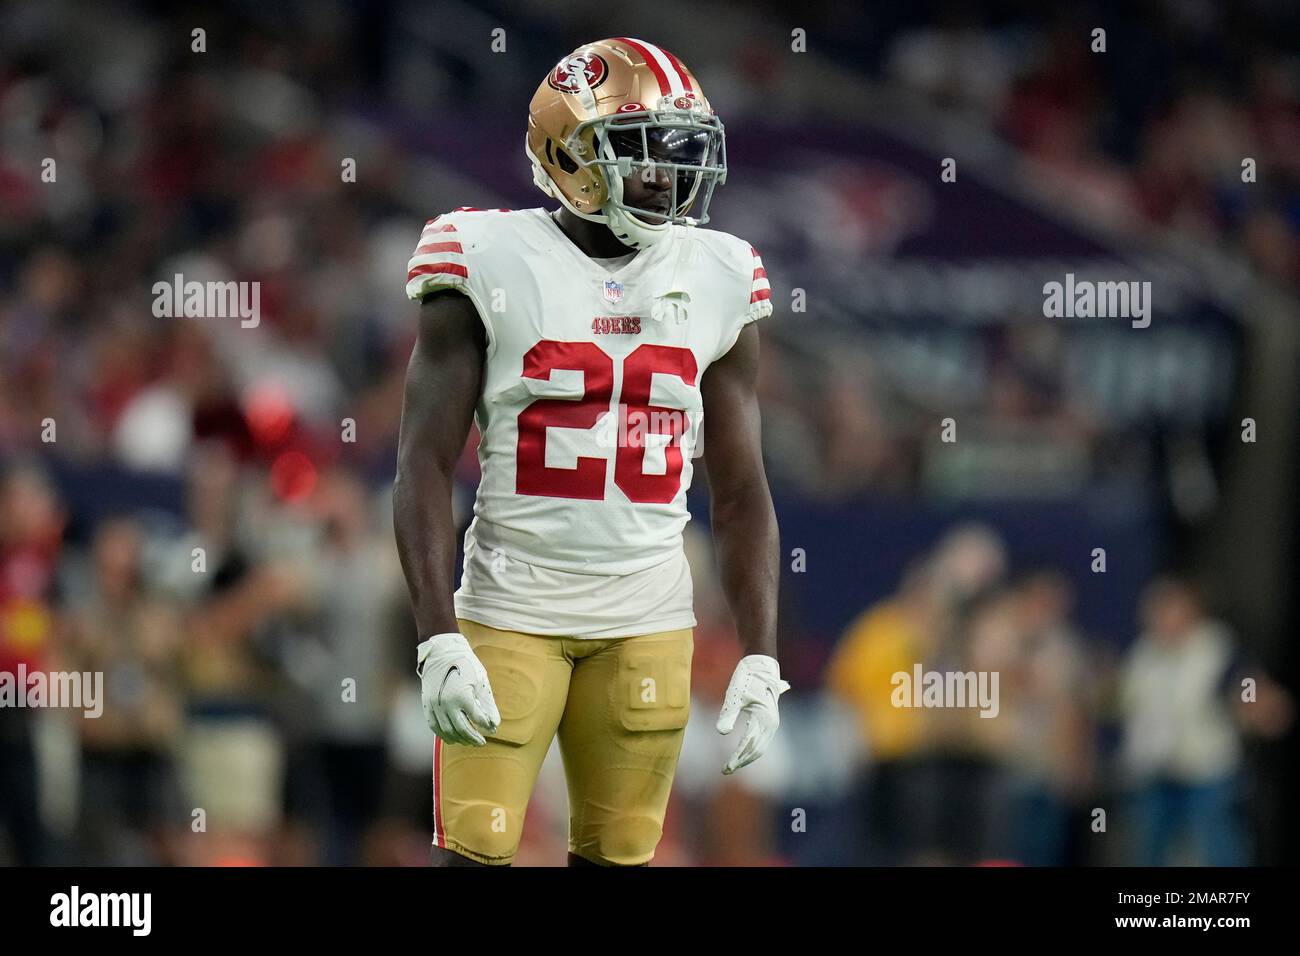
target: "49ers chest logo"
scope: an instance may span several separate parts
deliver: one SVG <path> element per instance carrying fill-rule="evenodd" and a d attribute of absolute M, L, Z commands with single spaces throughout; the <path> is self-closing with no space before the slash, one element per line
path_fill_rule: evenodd
<path fill-rule="evenodd" d="M 580 87 L 577 77 L 580 71 L 585 77 L 588 85 L 592 90 L 598 87 L 607 79 L 609 73 L 607 63 L 602 57 L 594 53 L 583 53 L 562 60 L 548 78 L 548 83 L 551 88 L 564 93 L 579 93 Z"/>
<path fill-rule="evenodd" d="M 598 316 L 592 320 L 591 327 L 593 334 L 635 335 L 641 333 L 641 316 Z"/>

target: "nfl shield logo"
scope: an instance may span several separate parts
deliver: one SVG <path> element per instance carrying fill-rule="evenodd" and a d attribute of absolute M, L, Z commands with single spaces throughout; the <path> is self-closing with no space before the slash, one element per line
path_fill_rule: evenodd
<path fill-rule="evenodd" d="M 605 280 L 603 286 L 603 295 L 606 301 L 612 304 L 617 304 L 622 301 L 624 290 L 623 283 L 615 280 Z"/>

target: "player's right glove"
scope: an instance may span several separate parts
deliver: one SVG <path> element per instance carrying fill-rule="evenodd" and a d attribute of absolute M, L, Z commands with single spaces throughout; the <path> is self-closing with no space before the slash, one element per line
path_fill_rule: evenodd
<path fill-rule="evenodd" d="M 732 732 L 741 713 L 748 716 L 747 726 L 738 746 L 726 763 L 722 772 L 728 775 L 748 765 L 764 754 L 774 738 L 779 725 L 778 696 L 790 689 L 790 684 L 781 678 L 779 664 L 775 658 L 755 653 L 742 658 L 738 664 L 727 689 L 716 730 L 725 736 Z"/>
<path fill-rule="evenodd" d="M 481 732 L 494 733 L 499 726 L 501 718 L 493 696 L 486 671 L 462 634 L 453 632 L 433 636 L 421 643 L 417 650 L 417 672 L 421 678 L 423 707 L 430 729 L 446 743 L 483 746 L 486 742 Z"/>

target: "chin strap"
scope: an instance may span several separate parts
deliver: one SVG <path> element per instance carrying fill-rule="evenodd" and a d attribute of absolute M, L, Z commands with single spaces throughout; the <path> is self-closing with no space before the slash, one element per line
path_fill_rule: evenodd
<path fill-rule="evenodd" d="M 556 192 L 553 187 L 549 177 L 541 166 L 533 157 L 531 151 L 526 146 L 526 154 L 529 158 L 531 163 L 534 184 L 540 190 L 549 197 L 556 198 Z"/>

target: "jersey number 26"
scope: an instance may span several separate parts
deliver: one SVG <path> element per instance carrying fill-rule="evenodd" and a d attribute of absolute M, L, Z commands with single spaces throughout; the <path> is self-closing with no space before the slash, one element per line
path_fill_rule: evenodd
<path fill-rule="evenodd" d="M 666 469 L 662 476 L 643 473 L 646 446 L 640 431 L 620 427 L 615 462 L 615 485 L 634 503 L 669 503 L 679 494 L 683 463 L 680 437 L 688 422 L 685 412 L 649 405 L 652 375 L 656 373 L 676 376 L 694 387 L 698 369 L 693 353 L 685 348 L 644 344 L 632 351 L 623 362 L 621 397 L 613 395 L 614 360 L 594 343 L 541 340 L 524 354 L 522 376 L 548 380 L 553 369 L 576 370 L 584 374 L 584 393 L 581 399 L 538 399 L 527 406 L 518 417 L 516 493 L 528 495 L 603 500 L 609 457 L 579 457 L 574 469 L 548 467 L 545 463 L 546 428 L 590 429 L 615 406 L 621 415 L 649 422 L 648 432 L 671 436 L 664 450 Z"/>

